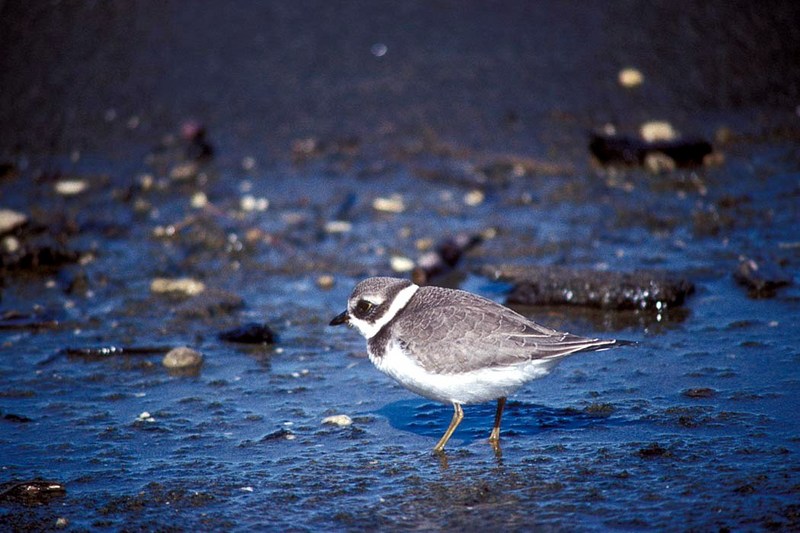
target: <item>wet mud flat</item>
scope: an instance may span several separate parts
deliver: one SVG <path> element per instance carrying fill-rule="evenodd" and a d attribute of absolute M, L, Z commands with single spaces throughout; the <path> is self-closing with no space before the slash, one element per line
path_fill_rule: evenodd
<path fill-rule="evenodd" d="M 610 62 L 608 86 L 584 85 L 586 97 L 567 91 L 564 102 L 542 89 L 545 119 L 522 96 L 532 83 L 508 80 L 503 104 L 496 104 L 482 84 L 458 77 L 486 107 L 465 106 L 470 120 L 489 114 L 498 120 L 463 132 L 447 127 L 447 98 L 430 122 L 374 124 L 343 109 L 317 124 L 268 132 L 259 119 L 213 110 L 205 121 L 187 104 L 169 121 L 145 104 L 130 114 L 119 103 L 96 108 L 101 126 L 67 124 L 48 148 L 29 140 L 39 115 L 4 149 L 0 182 L 0 521 L 8 529 L 481 529 L 795 529 L 800 527 L 800 350 L 798 267 L 800 263 L 800 129 L 782 107 L 715 108 L 686 117 L 681 93 L 667 94 L 661 114 L 710 142 L 717 157 L 673 166 L 661 156 L 605 163 L 592 156 L 591 144 L 609 119 L 587 103 L 603 93 L 619 114 L 618 129 L 631 132 L 654 112 L 636 99 L 657 83 L 646 75 L 640 94 L 620 86 Z M 505 302 L 540 323 L 580 334 L 628 339 L 634 346 L 573 357 L 508 400 L 499 453 L 487 443 L 494 405 L 469 406 L 444 455 L 430 453 L 453 411 L 404 391 L 371 366 L 358 334 L 327 327 L 357 281 L 371 275 L 421 276 L 425 282 L 456 286 Z M 509 61 L 507 43 L 475 51 L 466 39 L 439 53 L 460 67 L 461 56 Z M 375 37 L 351 46 L 376 61 Z M 374 101 L 369 79 L 360 84 L 367 117 Z M 572 15 L 576 27 L 602 12 Z M 463 23 L 480 27 L 474 7 Z M 407 96 L 388 101 L 388 116 Z M 261 98 L 235 85 L 244 100 Z M 556 71 L 552 87 L 567 87 Z"/>

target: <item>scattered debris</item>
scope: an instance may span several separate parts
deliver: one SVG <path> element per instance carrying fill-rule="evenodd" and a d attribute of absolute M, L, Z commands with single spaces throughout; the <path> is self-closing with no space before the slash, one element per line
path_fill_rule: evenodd
<path fill-rule="evenodd" d="M 670 307 L 680 306 L 694 290 L 694 284 L 687 280 L 658 272 L 640 271 L 624 273 L 574 269 L 557 266 L 502 266 L 498 267 L 488 266 L 480 270 L 484 275 L 511 282 L 513 286 L 507 298 L 508 303 L 526 305 L 569 305 L 618 310 L 640 310 L 651 309 L 660 311 Z"/>

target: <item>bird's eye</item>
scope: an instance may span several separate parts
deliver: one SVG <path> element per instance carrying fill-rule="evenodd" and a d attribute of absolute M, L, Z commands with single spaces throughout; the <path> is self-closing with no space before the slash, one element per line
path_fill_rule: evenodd
<path fill-rule="evenodd" d="M 374 304 L 364 299 L 358 301 L 355 308 L 356 314 L 361 316 L 365 316 L 374 308 Z"/>

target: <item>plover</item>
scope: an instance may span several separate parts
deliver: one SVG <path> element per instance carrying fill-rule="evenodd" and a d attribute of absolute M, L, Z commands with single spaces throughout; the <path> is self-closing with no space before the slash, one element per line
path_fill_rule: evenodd
<path fill-rule="evenodd" d="M 348 301 L 347 309 L 332 320 L 329 325 L 347 324 L 356 328 L 366 338 L 369 358 L 376 367 L 408 389 L 431 400 L 453 405 L 454 413 L 449 426 L 434 448 L 436 452 L 441 452 L 463 417 L 462 405 L 498 400 L 495 419 L 489 439 L 494 447 L 499 443 L 501 418 L 507 397 L 527 382 L 546 375 L 561 358 L 574 353 L 607 349 L 621 341 L 586 338 L 547 328 L 537 324 L 508 308 L 483 297 L 464 291 L 431 286 L 420 287 L 408 280 L 388 277 L 372 277 L 357 283 Z"/>

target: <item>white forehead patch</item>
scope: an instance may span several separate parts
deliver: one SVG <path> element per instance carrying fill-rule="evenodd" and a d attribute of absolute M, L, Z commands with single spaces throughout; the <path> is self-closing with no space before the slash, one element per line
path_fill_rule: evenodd
<path fill-rule="evenodd" d="M 397 293 L 386 312 L 373 323 L 368 322 L 355 317 L 350 313 L 349 321 L 365 338 L 369 339 L 375 336 L 387 323 L 393 319 L 398 312 L 404 308 L 419 288 L 417 284 L 412 284 Z M 377 306 L 385 301 L 379 296 L 374 296 L 370 295 L 359 298 L 366 299 Z"/>

